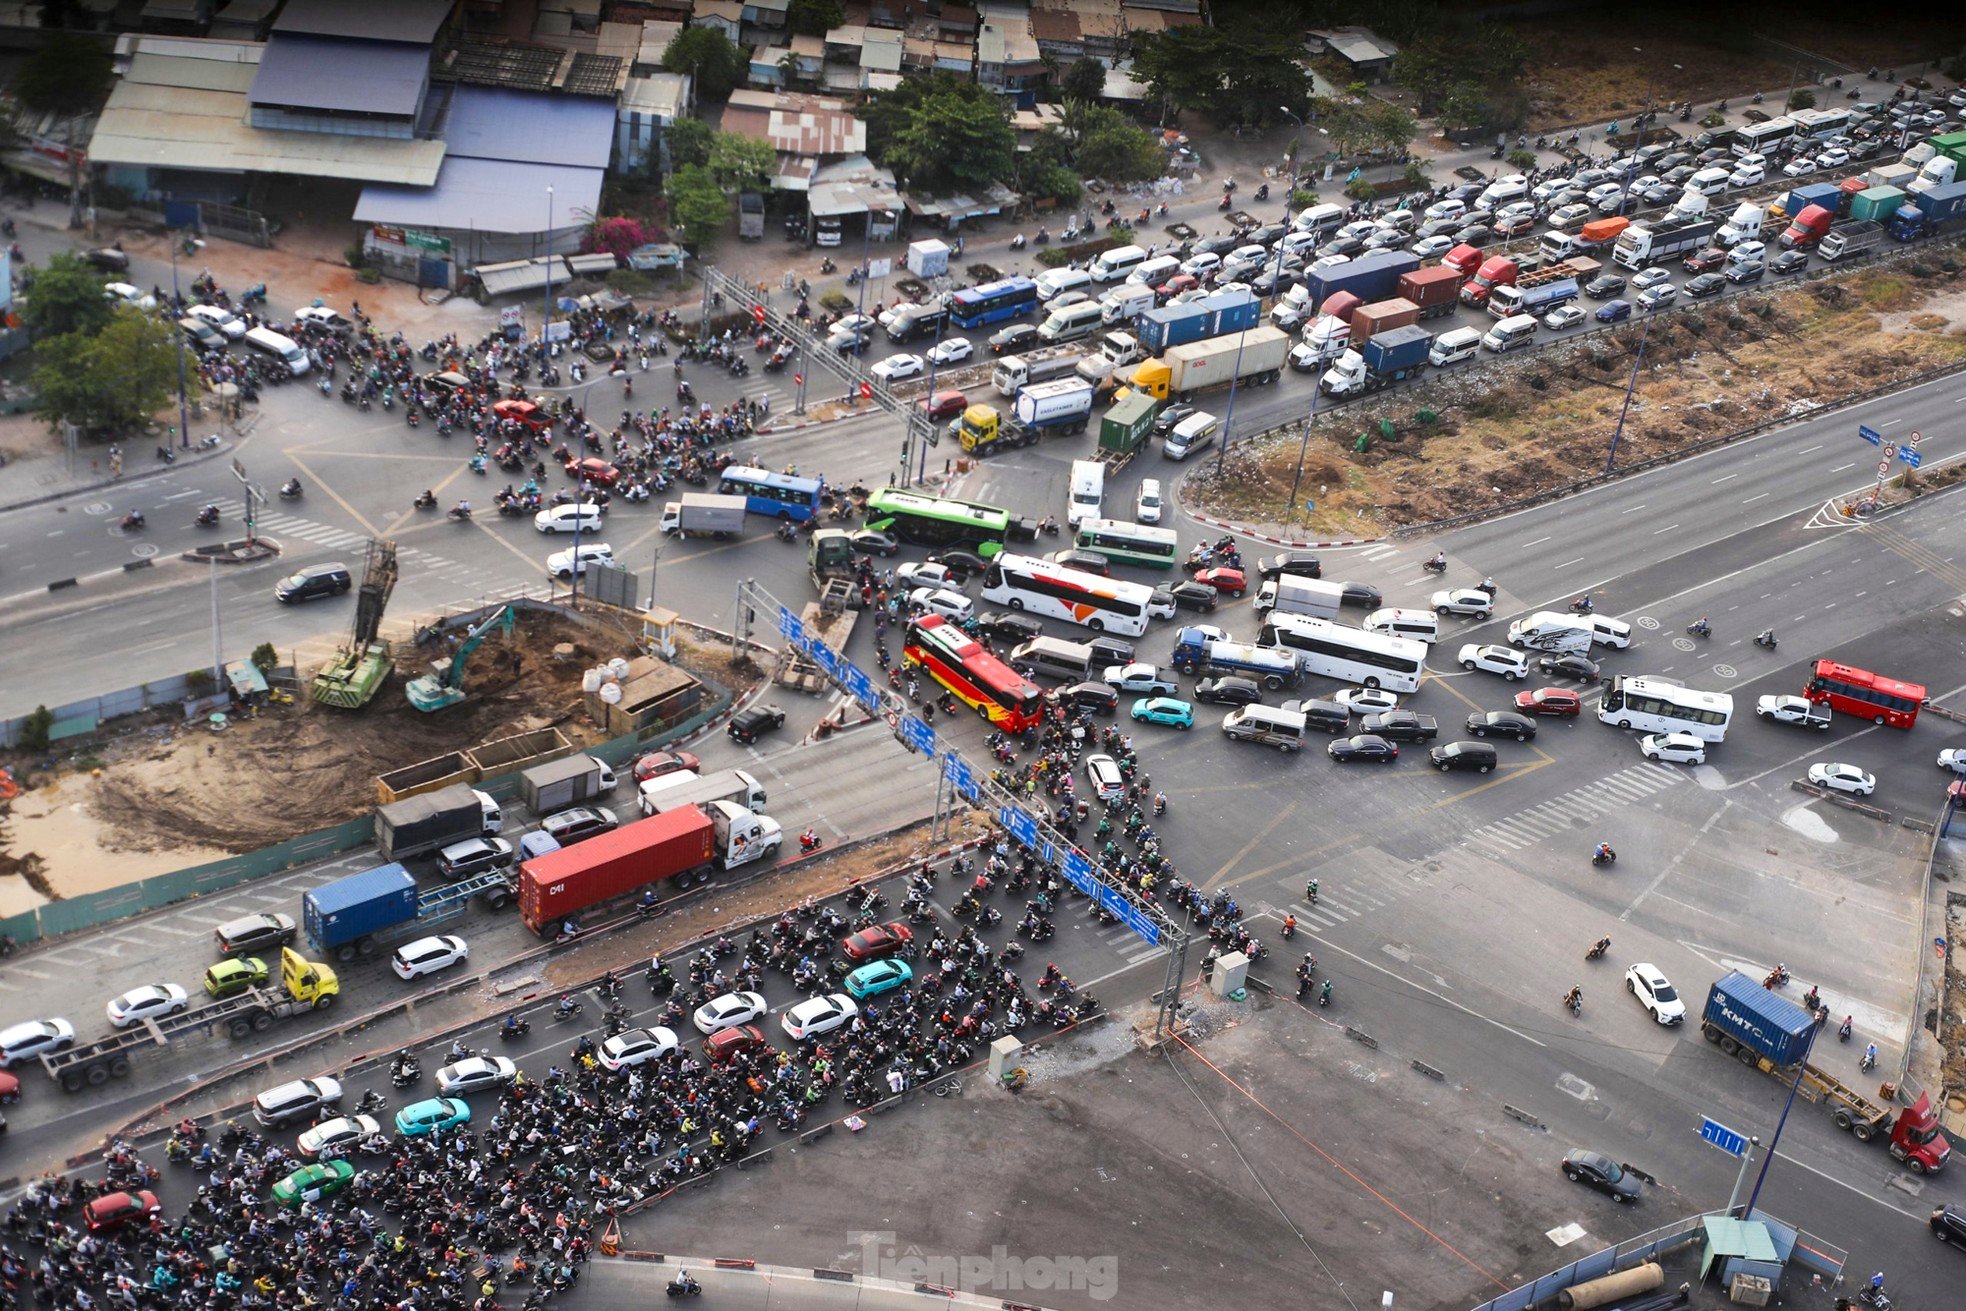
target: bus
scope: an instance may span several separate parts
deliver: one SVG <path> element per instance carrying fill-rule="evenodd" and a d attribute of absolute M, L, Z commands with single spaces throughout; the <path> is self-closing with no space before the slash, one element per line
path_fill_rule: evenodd
<path fill-rule="evenodd" d="M 1602 722 L 1647 733 L 1684 733 L 1714 744 L 1723 741 L 1733 713 L 1732 695 L 1698 691 L 1655 677 L 1617 676 L 1609 680 L 1596 713 Z"/>
<path fill-rule="evenodd" d="M 1257 645 L 1291 651 L 1303 672 L 1335 679 L 1347 684 L 1405 693 L 1418 690 L 1428 646 L 1417 640 L 1381 634 L 1319 618 L 1272 612 L 1262 626 Z"/>
<path fill-rule="evenodd" d="M 1812 703 L 1829 705 L 1836 713 L 1867 719 L 1875 724 L 1907 729 L 1913 727 L 1920 708 L 1927 696 L 1927 687 L 1903 682 L 1828 660 L 1818 660 L 1803 694 Z"/>
<path fill-rule="evenodd" d="M 1020 732 L 1043 722 L 1042 690 L 1020 675 L 943 616 L 931 615 L 910 624 L 904 644 L 904 663 L 924 669 L 930 677 L 996 727 L 1006 732 Z"/>
<path fill-rule="evenodd" d="M 1018 317 L 1036 310 L 1038 303 L 1037 285 L 1031 279 L 1017 276 L 954 292 L 950 303 L 950 319 L 955 326 L 967 330 Z"/>
<path fill-rule="evenodd" d="M 1793 118 L 1777 117 L 1764 122 L 1747 124 L 1737 130 L 1731 145 L 1731 152 L 1737 158 L 1756 153 L 1766 153 L 1780 148 L 1794 141 L 1801 130 Z"/>
<path fill-rule="evenodd" d="M 969 548 L 987 558 L 1003 550 L 1017 520 L 1006 510 L 984 504 L 924 496 L 890 487 L 876 490 L 867 501 L 866 523 L 869 528 L 891 533 L 907 543 L 938 549 Z"/>
<path fill-rule="evenodd" d="M 1079 548 L 1094 552 L 1117 564 L 1133 564 L 1165 569 L 1173 567 L 1177 560 L 1176 533 L 1170 529 L 1111 519 L 1093 519 L 1080 524 L 1075 542 Z"/>
<path fill-rule="evenodd" d="M 1855 117 L 1850 110 L 1841 108 L 1797 110 L 1788 116 L 1797 124 L 1798 139 L 1809 142 L 1820 142 L 1848 131 Z"/>
<path fill-rule="evenodd" d="M 1152 587 L 1106 578 L 1039 559 L 1006 553 L 996 556 L 985 573 L 981 599 L 1017 610 L 1076 623 L 1095 630 L 1136 637 L 1144 632 L 1150 617 L 1173 618 L 1174 608 L 1171 596 L 1156 597 Z"/>
<path fill-rule="evenodd" d="M 804 522 L 813 519 L 820 510 L 823 480 L 779 473 L 756 467 L 733 465 L 723 469 L 719 491 L 725 494 L 747 497 L 747 511 L 785 520 Z"/>

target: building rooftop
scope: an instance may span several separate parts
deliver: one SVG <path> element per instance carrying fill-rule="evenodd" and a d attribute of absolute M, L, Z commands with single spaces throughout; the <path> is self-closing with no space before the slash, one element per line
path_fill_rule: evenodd
<path fill-rule="evenodd" d="M 335 37 L 374 42 L 395 42 L 430 45 L 453 8 L 453 0 L 288 0 L 273 27 L 274 33 Z"/>
<path fill-rule="evenodd" d="M 611 155 L 614 108 L 606 101 L 582 97 L 544 96 L 524 91 L 467 86 L 456 89 L 441 130 L 452 156 L 540 163 L 557 163 L 575 167 L 606 168 Z"/>
<path fill-rule="evenodd" d="M 409 117 L 416 113 L 427 83 L 431 56 L 430 48 L 406 43 L 386 43 L 276 32 L 265 46 L 249 96 L 252 104 L 284 108 Z"/>
<path fill-rule="evenodd" d="M 866 149 L 866 125 L 849 111 L 846 101 L 825 97 L 763 91 L 740 90 L 732 92 L 722 122 L 723 129 L 768 142 L 784 154 L 822 156 L 857 154 Z"/>

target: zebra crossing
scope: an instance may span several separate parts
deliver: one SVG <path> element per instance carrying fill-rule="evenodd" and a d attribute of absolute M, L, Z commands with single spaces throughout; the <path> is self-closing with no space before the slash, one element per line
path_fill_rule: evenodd
<path fill-rule="evenodd" d="M 276 511 L 269 513 L 262 510 L 255 524 L 256 529 L 276 539 L 300 539 L 317 545 L 358 555 L 366 546 L 369 538 L 363 534 Z M 449 572 L 460 575 L 472 572 L 470 565 L 412 547 L 398 547 L 399 560 L 415 564 L 420 574 L 433 575 Z M 246 506 L 236 498 L 217 498 L 216 503 L 224 515 L 244 514 Z"/>
<path fill-rule="evenodd" d="M 1358 558 L 1370 561 L 1377 561 L 1402 553 L 1406 548 L 1400 545 L 1384 542 L 1360 550 L 1356 553 Z"/>
<path fill-rule="evenodd" d="M 1671 766 L 1648 761 L 1621 771 L 1512 815 L 1481 826 L 1467 833 L 1466 843 L 1500 858 L 1528 849 L 1552 837 L 1573 835 L 1579 821 L 1589 821 L 1630 806 L 1686 781 L 1685 775 Z"/>
<path fill-rule="evenodd" d="M 1318 897 L 1314 905 L 1307 899 L 1290 902 L 1275 916 L 1294 915 L 1299 928 L 1311 932 L 1325 931 L 1375 912 L 1386 910 L 1434 882 L 1436 876 L 1429 863 L 1419 865 L 1398 861 L 1383 853 L 1355 852 L 1345 882 L 1338 886 L 1320 878 Z"/>

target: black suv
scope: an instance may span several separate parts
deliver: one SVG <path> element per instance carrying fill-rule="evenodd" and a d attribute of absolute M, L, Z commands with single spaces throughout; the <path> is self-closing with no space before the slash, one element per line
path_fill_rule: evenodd
<path fill-rule="evenodd" d="M 1321 565 L 1317 555 L 1303 551 L 1285 551 L 1262 560 L 1259 565 L 1259 577 L 1264 580 L 1272 580 L 1285 573 L 1316 579 L 1321 577 Z"/>
<path fill-rule="evenodd" d="M 272 912 L 261 912 L 225 922 L 215 928 L 214 933 L 220 954 L 229 957 L 274 950 L 292 944 L 296 937 L 296 923 L 289 915 Z"/>
<path fill-rule="evenodd" d="M 1497 763 L 1497 753 L 1493 746 L 1485 743 L 1465 742 L 1456 742 L 1431 749 L 1430 756 L 1433 764 L 1442 771 L 1470 770 L 1484 774 L 1491 771 Z"/>
<path fill-rule="evenodd" d="M 1195 686 L 1193 694 L 1195 700 L 1217 704 L 1239 706 L 1260 703 L 1262 698 L 1261 688 L 1251 679 L 1238 676 L 1222 676 L 1199 679 Z"/>
<path fill-rule="evenodd" d="M 1095 713 L 1111 715 L 1116 713 L 1119 698 L 1117 692 L 1109 685 L 1099 682 L 1086 681 L 1074 684 L 1057 691 L 1055 695 L 1059 703 L 1072 710 L 1085 709 Z"/>
<path fill-rule="evenodd" d="M 734 740 L 742 744 L 750 744 L 766 733 L 783 727 L 785 720 L 785 711 L 774 705 L 761 705 L 747 708 L 736 713 L 728 724 L 727 733 Z"/>
<path fill-rule="evenodd" d="M 1966 1208 L 1950 1205 L 1942 1205 L 1931 1212 L 1930 1226 L 1936 1237 L 1942 1242 L 1961 1245 L 1966 1251 Z"/>

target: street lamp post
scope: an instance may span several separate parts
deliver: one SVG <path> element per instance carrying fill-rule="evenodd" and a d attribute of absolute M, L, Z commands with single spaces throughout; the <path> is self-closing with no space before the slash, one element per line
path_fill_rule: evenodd
<path fill-rule="evenodd" d="M 1641 366 L 1652 318 L 1649 312 L 1642 325 L 1641 337 L 1629 375 L 1619 417 L 1608 452 L 1604 470 L 1605 475 L 1609 476 L 1614 470 L 1616 454 L 1633 398 L 1637 374 Z"/>
<path fill-rule="evenodd" d="M 180 449 L 189 449 L 189 427 L 184 333 L 178 332 L 177 337 L 178 387 L 180 411 Z M 178 263 L 178 241 L 173 234 L 170 244 L 173 285 L 173 315 L 178 314 L 183 303 L 179 286 Z"/>
<path fill-rule="evenodd" d="M 1249 329 L 1239 333 L 1234 366 L 1219 439 L 1216 471 L 1219 476 L 1224 466 L 1231 433 L 1234 407 L 1238 389 L 1243 349 Z M 1297 175 L 1298 157 L 1303 138 L 1305 125 L 1300 117 L 1286 106 L 1278 106 L 1280 112 L 1297 125 L 1298 131 L 1290 152 L 1290 173 L 1287 179 L 1282 204 L 1285 226 L 1287 231 Z M 1281 266 L 1285 248 L 1280 236 L 1276 245 L 1276 263 L 1273 268 L 1271 280 L 1273 295 L 1281 274 Z M 1259 310 L 1263 299 L 1258 295 Z"/>
<path fill-rule="evenodd" d="M 547 223 L 545 233 L 545 256 L 544 267 L 546 276 L 540 335 L 540 367 L 542 378 L 547 369 L 550 353 L 549 337 L 552 306 L 552 245 L 554 189 L 549 184 L 546 189 L 547 213 Z"/>

